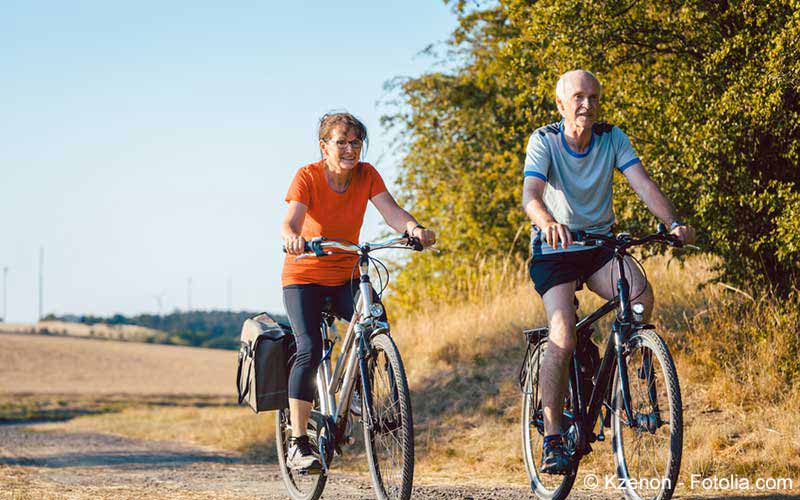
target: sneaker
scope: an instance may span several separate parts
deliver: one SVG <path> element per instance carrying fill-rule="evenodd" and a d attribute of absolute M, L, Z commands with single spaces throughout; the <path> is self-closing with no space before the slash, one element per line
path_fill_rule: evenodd
<path fill-rule="evenodd" d="M 307 435 L 294 438 L 296 437 L 289 437 L 289 448 L 287 452 L 286 463 L 289 468 L 296 471 L 302 471 L 317 470 L 321 469 L 321 465 L 317 451 L 312 446 Z"/>
<path fill-rule="evenodd" d="M 540 472 L 547 474 L 567 475 L 571 470 L 570 457 L 561 440 L 555 440 L 549 443 L 543 448 L 542 461 Z"/>

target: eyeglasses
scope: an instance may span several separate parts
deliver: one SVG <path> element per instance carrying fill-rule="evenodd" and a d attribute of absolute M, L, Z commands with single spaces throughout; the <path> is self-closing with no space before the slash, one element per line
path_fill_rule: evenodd
<path fill-rule="evenodd" d="M 345 150 L 349 144 L 354 150 L 359 149 L 363 146 L 363 141 L 359 139 L 354 140 L 350 141 L 343 140 L 339 140 L 335 141 L 336 146 L 341 150 Z M 333 142 L 331 139 L 329 142 Z"/>

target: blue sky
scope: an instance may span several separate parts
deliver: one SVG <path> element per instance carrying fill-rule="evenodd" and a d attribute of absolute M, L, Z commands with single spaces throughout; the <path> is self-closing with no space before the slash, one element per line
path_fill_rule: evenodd
<path fill-rule="evenodd" d="M 44 247 L 44 313 L 97 314 L 158 312 L 156 296 L 163 295 L 163 312 L 187 308 L 187 279 L 192 278 L 191 301 L 193 309 L 222 309 L 228 305 L 227 283 L 230 279 L 232 309 L 281 311 L 279 224 L 285 209 L 283 197 L 296 168 L 319 158 L 315 137 L 317 118 L 326 111 L 344 108 L 363 118 L 370 132 L 371 145 L 366 157 L 389 181 L 395 177 L 397 159 L 387 152 L 390 139 L 379 126 L 379 117 L 389 109 L 376 103 L 385 97 L 384 82 L 396 76 L 415 76 L 434 68 L 435 60 L 417 54 L 429 44 L 444 41 L 457 23 L 449 7 L 436 0 L 375 2 L 225 2 L 94 2 L 4 2 L 0 31 L 0 268 L 8 266 L 8 322 L 35 321 L 37 314 L 38 248 Z M 361 238 L 370 239 L 382 229 L 371 206 Z"/>

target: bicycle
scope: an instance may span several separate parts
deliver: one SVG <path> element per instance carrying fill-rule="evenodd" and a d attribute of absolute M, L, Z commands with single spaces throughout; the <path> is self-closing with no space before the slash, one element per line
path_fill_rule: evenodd
<path fill-rule="evenodd" d="M 630 247 L 656 242 L 676 247 L 684 246 L 678 238 L 667 233 L 665 226 L 660 223 L 656 233 L 637 239 L 626 233 L 610 236 L 580 232 L 575 233 L 576 243 L 588 246 L 603 246 L 612 250 L 619 274 L 616 297 L 576 323 L 577 344 L 569 366 L 569 384 L 562 418 L 563 440 L 571 459 L 570 472 L 559 476 L 544 474 L 539 471 L 544 433 L 543 409 L 539 389 L 539 370 L 542 353 L 547 349 L 548 327 L 524 330 L 527 348 L 519 374 L 519 383 L 523 396 L 521 425 L 524 462 L 533 492 L 542 500 L 561 500 L 567 497 L 574 483 L 581 458 L 592 451 L 591 443 L 605 440 L 604 427 L 613 429 L 612 447 L 616 465 L 617 481 L 612 484 L 632 500 L 670 500 L 677 482 L 681 462 L 683 429 L 681 395 L 676 369 L 668 348 L 653 326 L 642 322 L 643 304 L 631 303 L 629 283 L 625 275 L 624 257 Z M 591 325 L 616 308 L 617 312 L 602 358 L 591 338 L 593 331 Z M 594 434 L 602 410 L 599 432 Z"/>
<path fill-rule="evenodd" d="M 296 500 L 316 500 L 322 495 L 334 455 L 341 455 L 343 445 L 354 443 L 352 414 L 358 413 L 351 401 L 360 399 L 360 419 L 363 429 L 366 452 L 374 492 L 380 500 L 409 500 L 412 488 L 414 464 L 413 420 L 408 385 L 400 353 L 391 337 L 388 322 L 383 320 L 385 311 L 380 301 L 373 301 L 373 289 L 368 272 L 371 261 L 381 265 L 388 275 L 386 267 L 369 253 L 384 249 L 408 249 L 422 251 L 420 240 L 405 233 L 401 236 L 379 243 L 356 244 L 319 238 L 306 243 L 306 252 L 296 258 L 319 257 L 341 253 L 353 253 L 360 256 L 356 264 L 360 272 L 358 297 L 355 302 L 355 313 L 351 319 L 334 368 L 331 373 L 331 356 L 339 336 L 330 338 L 329 332 L 335 318 L 327 300 L 320 328 L 324 351 L 316 377 L 317 393 L 307 431 L 311 444 L 318 448 L 322 468 L 318 471 L 296 472 L 287 467 L 286 458 L 291 427 L 288 409 L 278 411 L 276 417 L 276 444 L 281 475 L 291 497 Z M 385 287 L 381 281 L 381 293 Z"/>

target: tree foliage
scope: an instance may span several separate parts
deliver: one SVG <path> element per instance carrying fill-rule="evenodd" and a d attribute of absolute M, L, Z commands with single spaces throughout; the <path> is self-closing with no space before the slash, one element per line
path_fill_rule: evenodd
<path fill-rule="evenodd" d="M 721 257 L 720 278 L 738 285 L 766 286 L 786 294 L 797 280 L 800 250 L 800 3 L 796 0 L 671 1 L 654 3 L 633 0 L 540 2 L 505 0 L 485 6 L 462 1 L 453 6 L 460 23 L 444 47 L 443 64 L 447 69 L 392 82 L 402 101 L 383 122 L 400 133 L 403 158 L 398 179 L 401 200 L 422 220 L 439 230 L 442 254 L 416 254 L 395 285 L 400 303 L 410 306 L 423 295 L 436 298 L 456 293 L 460 275 L 480 256 L 528 255 L 527 221 L 520 204 L 524 150 L 528 136 L 538 127 L 559 120 L 554 101 L 554 87 L 560 73 L 580 67 L 594 72 L 604 85 L 602 119 L 620 126 L 630 137 L 649 174 L 700 234 L 699 246 Z M 620 175 L 615 180 L 616 229 L 640 233 L 651 230 L 656 222 Z"/>

